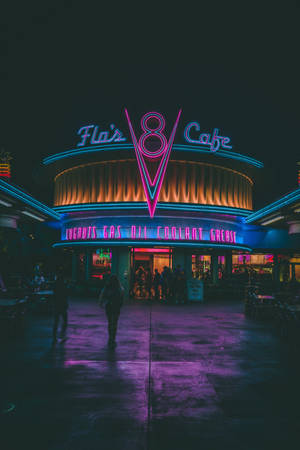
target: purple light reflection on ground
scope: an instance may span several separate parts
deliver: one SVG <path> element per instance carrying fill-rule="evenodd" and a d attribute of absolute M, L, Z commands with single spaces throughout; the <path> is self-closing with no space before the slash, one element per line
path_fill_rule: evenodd
<path fill-rule="evenodd" d="M 103 448 L 126 449 L 173 450 L 207 448 L 218 449 L 224 447 L 239 450 L 264 450 L 270 448 L 290 448 L 298 434 L 300 393 L 299 374 L 289 362 L 281 344 L 268 325 L 244 318 L 242 303 L 209 303 L 198 305 L 177 306 L 140 304 L 126 305 L 121 313 L 117 349 L 113 352 L 107 349 L 107 327 L 104 311 L 98 307 L 95 300 L 72 300 L 70 306 L 67 340 L 51 348 L 52 317 L 34 317 L 27 330 L 26 338 L 11 344 L 2 355 L 1 385 L 5 387 L 6 393 L 17 405 L 17 412 L 2 433 L 2 437 L 7 435 L 11 448 L 48 448 L 50 440 L 52 449 L 71 448 L 75 450 Z"/>

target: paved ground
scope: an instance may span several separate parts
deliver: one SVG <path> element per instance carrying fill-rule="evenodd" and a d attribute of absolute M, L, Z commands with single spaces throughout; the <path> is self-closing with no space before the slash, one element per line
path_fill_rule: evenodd
<path fill-rule="evenodd" d="M 126 450 L 147 449 L 151 450 L 228 449 L 235 450 L 298 449 L 300 444 L 300 384 L 299 369 L 288 353 L 287 349 L 267 327 L 245 318 L 241 303 L 215 303 L 187 306 L 172 306 L 135 304 L 124 307 L 120 321 L 118 345 L 115 351 L 109 351 L 106 346 L 106 325 L 104 315 L 94 301 L 72 301 L 70 312 L 70 322 L 67 341 L 51 348 L 51 319 L 44 317 L 30 319 L 25 337 L 9 345 L 0 346 L 2 367 L 0 375 L 1 386 L 5 396 L 17 405 L 13 413 L 0 417 L 0 448 L 4 450 L 34 449 L 45 450 Z"/>

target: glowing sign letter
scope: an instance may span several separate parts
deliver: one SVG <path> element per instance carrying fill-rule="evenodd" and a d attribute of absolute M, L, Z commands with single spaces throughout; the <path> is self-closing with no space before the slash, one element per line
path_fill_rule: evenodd
<path fill-rule="evenodd" d="M 141 135 L 139 140 L 137 140 L 127 109 L 125 109 L 125 112 L 129 127 L 130 132 L 134 146 L 136 156 L 143 186 L 148 206 L 150 217 L 153 217 L 166 170 L 179 121 L 181 110 L 180 108 L 168 141 L 167 140 L 163 132 L 165 127 L 165 121 L 163 116 L 156 112 L 150 112 L 144 115 L 141 120 L 141 127 L 144 133 Z M 146 161 L 152 159 L 160 159 L 154 179 L 150 176 L 147 166 Z M 154 139 L 159 141 L 159 146 L 156 150 L 150 149 L 146 146 L 147 142 L 155 140 Z M 153 122 L 157 124 L 153 126 Z"/>
<path fill-rule="evenodd" d="M 86 142 L 87 137 L 91 136 L 90 135 L 89 130 L 90 129 L 94 127 L 94 125 L 88 125 L 90 126 L 86 126 L 82 127 L 79 129 L 77 134 L 79 134 L 79 135 L 83 132 L 84 132 L 81 137 L 82 139 L 82 141 L 76 146 L 84 146 Z"/>
<path fill-rule="evenodd" d="M 136 237 L 136 227 L 134 224 L 131 228 L 131 238 L 135 239 Z"/>

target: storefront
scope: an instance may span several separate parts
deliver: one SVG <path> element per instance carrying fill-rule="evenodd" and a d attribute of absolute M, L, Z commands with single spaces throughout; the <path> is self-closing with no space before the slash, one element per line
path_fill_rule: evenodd
<path fill-rule="evenodd" d="M 61 240 L 53 245 L 63 250 L 69 262 L 70 276 L 76 281 L 101 279 L 111 272 L 117 273 L 128 293 L 133 285 L 136 272 L 141 266 L 145 272 L 154 273 L 156 268 L 160 273 L 165 266 L 174 269 L 179 266 L 185 270 L 186 276 L 209 280 L 211 284 L 217 284 L 219 280 L 243 273 L 279 279 L 293 276 L 297 280 L 300 247 L 295 239 L 288 230 L 274 229 L 253 221 L 252 191 L 257 175 L 264 169 L 261 162 L 232 150 L 231 140 L 216 128 L 211 132 L 200 132 L 200 124 L 196 122 L 185 122 L 181 109 L 168 125 L 168 132 L 165 132 L 166 120 L 161 114 L 152 112 L 144 115 L 139 123 L 130 117 L 130 112 L 124 110 L 124 124 L 122 131 L 112 124 L 104 128 L 94 125 L 83 126 L 78 131 L 78 140 L 74 149 L 51 155 L 43 161 L 54 181 L 54 210 L 61 215 Z M 283 267 L 285 258 L 289 258 L 288 269 Z"/>

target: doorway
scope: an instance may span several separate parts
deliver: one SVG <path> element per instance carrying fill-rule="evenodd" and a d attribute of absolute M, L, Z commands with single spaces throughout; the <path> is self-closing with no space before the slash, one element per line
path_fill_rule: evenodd
<path fill-rule="evenodd" d="M 140 300 L 152 298 L 154 294 L 153 289 L 153 275 L 156 269 L 157 269 L 160 274 L 165 266 L 172 269 L 172 249 L 168 248 L 131 248 L 131 274 L 130 291 L 132 297 Z"/>

